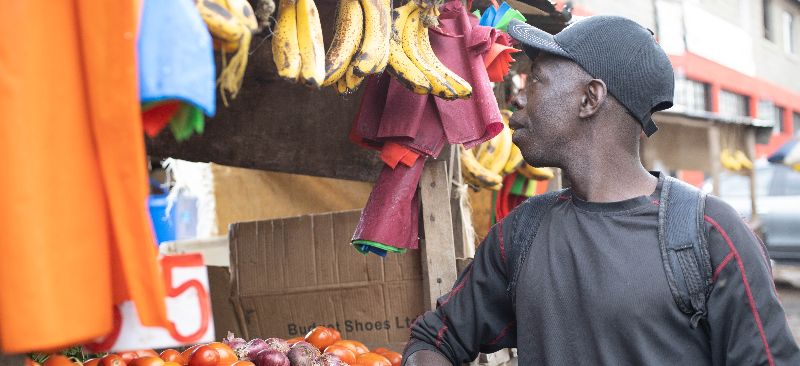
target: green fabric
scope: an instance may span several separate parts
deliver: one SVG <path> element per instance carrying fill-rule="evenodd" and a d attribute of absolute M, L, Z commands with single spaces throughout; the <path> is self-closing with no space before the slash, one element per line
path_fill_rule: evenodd
<path fill-rule="evenodd" d="M 525 23 L 526 19 L 518 10 L 512 8 L 505 12 L 503 16 L 500 21 L 495 23 L 494 27 L 503 31 L 507 31 L 508 26 L 509 22 L 513 19 L 517 19 Z"/>
<path fill-rule="evenodd" d="M 181 105 L 173 118 L 170 122 L 170 127 L 174 136 L 177 141 L 184 141 L 196 133 L 201 135 L 204 131 L 204 126 L 205 122 L 202 110 L 191 104 L 185 103 L 181 103 Z"/>
<path fill-rule="evenodd" d="M 536 191 L 538 182 L 535 180 L 529 180 L 526 191 L 525 191 L 524 195 L 527 197 L 532 197 L 536 195 Z"/>
<path fill-rule="evenodd" d="M 356 250 L 363 254 L 368 254 L 368 252 L 362 250 L 359 246 L 354 244 L 366 245 L 382 249 L 388 252 L 393 253 L 404 253 L 408 250 L 404 248 L 399 248 L 384 244 L 372 241 L 360 239 L 352 241 Z"/>
<path fill-rule="evenodd" d="M 521 174 L 517 174 L 515 178 L 514 182 L 510 190 L 510 193 L 516 195 L 523 195 L 523 189 L 525 185 L 527 179 L 523 176 Z"/>
<path fill-rule="evenodd" d="M 481 17 L 481 13 L 479 9 L 475 10 L 472 14 L 473 14 L 478 18 L 480 19 Z"/>

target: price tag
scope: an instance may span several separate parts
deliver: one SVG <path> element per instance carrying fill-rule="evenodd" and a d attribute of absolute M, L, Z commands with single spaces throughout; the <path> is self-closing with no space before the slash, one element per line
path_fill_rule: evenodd
<path fill-rule="evenodd" d="M 166 305 L 169 322 L 168 327 L 151 327 L 142 325 L 132 301 L 125 301 L 114 308 L 114 327 L 111 334 L 85 347 L 94 352 L 166 348 L 189 344 L 212 342 L 214 337 L 213 317 L 210 304 L 208 275 L 201 253 L 164 256 L 160 261 L 167 291 Z"/>

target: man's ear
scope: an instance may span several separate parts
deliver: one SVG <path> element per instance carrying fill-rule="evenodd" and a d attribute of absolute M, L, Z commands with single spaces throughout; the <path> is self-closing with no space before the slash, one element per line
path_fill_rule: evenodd
<path fill-rule="evenodd" d="M 581 100 L 579 116 L 581 118 L 589 118 L 595 115 L 606 100 L 607 94 L 607 88 L 605 83 L 599 79 L 593 79 L 585 86 Z"/>

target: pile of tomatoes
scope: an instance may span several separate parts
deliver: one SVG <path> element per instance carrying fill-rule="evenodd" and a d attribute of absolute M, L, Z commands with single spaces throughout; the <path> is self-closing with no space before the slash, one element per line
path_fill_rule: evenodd
<path fill-rule="evenodd" d="M 68 357 L 58 354 L 53 354 L 41 365 L 28 359 L 26 366 L 257 366 L 251 361 L 246 359 L 240 359 L 235 350 L 225 343 L 219 342 L 195 345 L 183 351 L 172 349 L 166 349 L 159 354 L 153 350 L 146 350 L 112 353 L 99 358 L 90 359 L 83 362 L 74 362 Z M 335 355 L 343 362 L 351 366 L 401 366 L 402 354 L 383 348 L 377 348 L 371 351 L 362 343 L 354 340 L 343 340 L 340 333 L 336 329 L 319 326 L 313 329 L 304 337 L 293 338 L 286 341 L 291 345 L 303 341 L 309 343 L 324 353 Z"/>
<path fill-rule="evenodd" d="M 153 350 L 146 350 L 112 353 L 100 358 L 95 358 L 84 361 L 82 366 L 255 366 L 252 362 L 240 360 L 229 346 L 219 342 L 205 344 L 195 345 L 181 352 L 174 349 L 168 349 L 158 353 Z M 79 366 L 79 364 L 62 355 L 54 354 L 47 358 L 42 366 Z M 36 366 L 35 362 L 29 361 L 29 365 Z"/>
<path fill-rule="evenodd" d="M 402 355 L 396 352 L 383 348 L 377 348 L 371 351 L 362 343 L 354 340 L 342 340 L 340 334 L 336 329 L 319 326 L 310 331 L 305 337 L 299 337 L 286 340 L 291 344 L 301 341 L 307 342 L 313 345 L 324 353 L 329 353 L 338 356 L 340 360 L 351 366 L 401 366 Z"/>

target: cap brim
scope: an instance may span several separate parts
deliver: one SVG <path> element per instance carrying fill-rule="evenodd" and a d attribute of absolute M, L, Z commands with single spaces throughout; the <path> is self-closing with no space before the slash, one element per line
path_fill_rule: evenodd
<path fill-rule="evenodd" d="M 520 42 L 528 55 L 533 58 L 532 51 L 543 52 L 571 59 L 568 53 L 563 49 L 558 44 L 555 40 L 554 36 L 540 29 L 513 18 L 509 24 L 508 29 L 508 34 L 513 38 Z"/>

